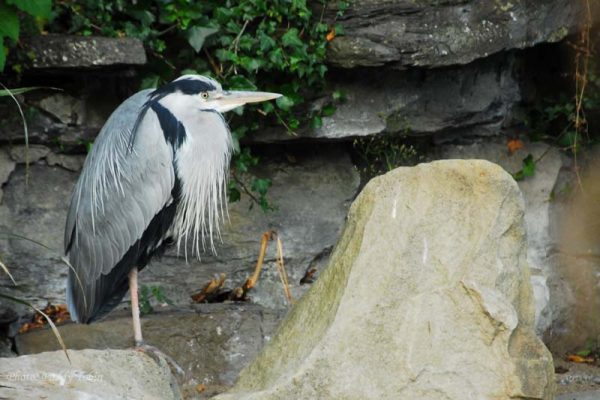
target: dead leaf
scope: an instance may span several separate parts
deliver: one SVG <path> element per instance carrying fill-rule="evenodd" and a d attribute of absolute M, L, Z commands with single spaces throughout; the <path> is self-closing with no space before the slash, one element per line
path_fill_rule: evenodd
<path fill-rule="evenodd" d="M 226 274 L 222 273 L 219 276 L 214 278 L 206 284 L 204 288 L 198 293 L 191 295 L 192 300 L 196 303 L 201 303 L 205 301 L 210 295 L 215 294 L 223 287 L 226 278 Z"/>
<path fill-rule="evenodd" d="M 237 287 L 232 290 L 223 290 L 226 275 L 222 274 L 208 282 L 201 291 L 191 296 L 192 300 L 196 303 L 209 302 L 207 303 L 229 301 L 246 301 L 248 292 L 255 286 L 259 278 L 262 269 L 267 248 L 269 241 L 276 241 L 277 251 L 276 265 L 286 297 L 291 305 L 294 301 L 289 286 L 287 274 L 285 269 L 282 242 L 275 231 L 268 231 L 263 233 L 258 257 L 254 272 L 245 282 L 242 286 Z"/>
<path fill-rule="evenodd" d="M 326 36 L 326 40 L 329 42 L 332 41 L 335 37 L 336 36 L 335 29 L 333 26 L 329 31 Z"/>
<path fill-rule="evenodd" d="M 567 361 L 578 363 L 593 363 L 595 362 L 594 358 L 590 357 L 584 357 L 577 355 L 568 355 L 567 357 Z"/>
<path fill-rule="evenodd" d="M 70 320 L 70 315 L 67 308 L 66 304 L 55 305 L 49 304 L 41 311 L 54 323 L 59 324 Z M 45 327 L 48 323 L 46 318 L 43 314 L 37 313 L 32 317 L 32 320 L 23 324 L 19 329 L 19 333 L 25 333 L 31 330 L 35 329 L 39 329 Z"/>
<path fill-rule="evenodd" d="M 310 268 L 310 267 L 306 270 L 305 274 L 300 281 L 300 284 L 309 284 L 314 283 L 314 279 L 316 272 L 317 274 L 317 269 L 315 268 Z"/>
<path fill-rule="evenodd" d="M 195 390 L 199 393 L 201 393 L 205 391 L 206 389 L 206 385 L 204 384 L 198 384 L 197 386 L 196 384 Z"/>
<path fill-rule="evenodd" d="M 510 139 L 507 143 L 507 145 L 508 151 L 510 155 L 514 154 L 516 151 L 524 147 L 524 143 L 519 139 Z"/>

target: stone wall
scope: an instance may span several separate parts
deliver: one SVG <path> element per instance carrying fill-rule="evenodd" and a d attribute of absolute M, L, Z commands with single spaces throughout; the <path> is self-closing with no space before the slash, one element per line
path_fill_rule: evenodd
<path fill-rule="evenodd" d="M 192 295 L 217 273 L 228 273 L 227 287 L 241 284 L 254 267 L 262 232 L 274 228 L 282 239 L 293 294 L 298 298 L 310 286 L 299 282 L 309 268 L 322 269 L 340 234 L 349 205 L 362 185 L 351 144 L 355 137 L 395 133 L 424 137 L 432 144 L 421 159 L 452 158 L 485 158 L 499 163 L 510 172 L 517 172 L 526 153 L 548 153 L 536 176 L 520 184 L 525 196 L 534 290 L 537 304 L 536 318 L 539 335 L 553 328 L 569 313 L 569 285 L 560 279 L 551 256 L 557 242 L 550 232 L 552 209 L 547 200 L 557 184 L 557 177 L 569 160 L 541 143 L 507 156 L 504 136 L 515 124 L 514 114 L 524 96 L 523 89 L 532 83 L 517 73 L 539 43 L 555 43 L 578 31 L 582 15 L 581 3 L 569 0 L 465 1 L 355 0 L 339 21 L 346 33 L 331 41 L 328 56 L 330 89 L 344 90 L 347 99 L 333 116 L 324 118 L 322 128 L 301 130 L 293 137 L 275 127 L 252 137 L 249 143 L 264 155 L 258 175 L 274 180 L 269 196 L 277 211 L 265 214 L 256 207 L 250 211 L 248 198 L 230 205 L 230 218 L 216 255 L 207 254 L 200 260 L 186 259 L 172 250 L 141 273 L 142 285 L 161 285 L 177 307 L 188 307 Z M 13 288 L 7 277 L 0 276 L 1 291 L 44 305 L 48 302 L 63 303 L 67 268 L 60 260 L 65 215 L 68 198 L 85 156 L 85 143 L 92 141 L 110 112 L 135 89 L 136 68 L 145 61 L 136 41 L 50 37 L 34 44 L 37 51 L 33 70 L 25 72 L 25 82 L 62 87 L 64 92 L 36 92 L 19 99 L 26 105 L 30 137 L 29 168 L 25 163 L 21 123 L 14 104 L 2 98 L 0 105 L 0 222 L 2 231 L 33 239 L 50 247 L 52 251 L 17 237 L 0 236 L 0 258 L 9 267 L 19 285 Z M 251 301 L 270 309 L 285 310 L 287 306 L 274 264 L 275 252 L 270 250 L 262 280 L 251 294 Z M 2 301 L 0 324 L 12 321 L 26 309 Z M 125 45 L 138 49 L 133 55 L 118 49 Z M 325 18 L 331 21 L 334 15 L 326 13 Z"/>

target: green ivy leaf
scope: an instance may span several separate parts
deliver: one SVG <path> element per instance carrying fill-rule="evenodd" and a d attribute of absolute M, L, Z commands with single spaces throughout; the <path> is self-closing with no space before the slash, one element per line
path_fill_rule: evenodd
<path fill-rule="evenodd" d="M 337 16 L 339 17 L 343 15 L 345 11 L 349 8 L 349 2 L 347 1 L 338 1 L 338 9 Z"/>
<path fill-rule="evenodd" d="M 336 90 L 332 93 L 332 97 L 334 101 L 337 101 L 342 102 L 346 100 L 346 96 L 344 92 L 340 90 Z"/>
<path fill-rule="evenodd" d="M 338 23 L 334 25 L 335 35 L 337 36 L 341 36 L 345 35 L 345 31 L 344 26 Z"/>
<path fill-rule="evenodd" d="M 7 4 L 11 4 L 20 10 L 25 12 L 31 15 L 36 17 L 49 18 L 51 13 L 52 5 L 52 0 L 5 0 Z"/>
<path fill-rule="evenodd" d="M 290 28 L 282 37 L 282 42 L 284 46 L 295 47 L 303 47 L 303 44 L 304 45 L 302 41 L 299 37 L 299 32 L 297 28 Z"/>
<path fill-rule="evenodd" d="M 581 142 L 581 140 L 580 136 L 577 132 L 570 130 L 569 130 L 558 140 L 558 144 L 561 146 L 565 147 L 574 148 L 577 144 Z"/>
<path fill-rule="evenodd" d="M 239 153 L 241 148 L 240 149 L 239 137 L 235 135 L 232 135 L 232 146 L 234 155 Z"/>
<path fill-rule="evenodd" d="M 321 128 L 323 124 L 322 119 L 320 116 L 314 116 L 311 121 L 311 127 L 312 129 L 316 129 Z"/>
<path fill-rule="evenodd" d="M 283 96 L 276 99 L 276 103 L 278 107 L 282 110 L 287 111 L 294 105 L 294 101 L 289 97 L 287 96 Z"/>
<path fill-rule="evenodd" d="M 522 180 L 535 174 L 535 167 L 536 169 L 535 161 L 532 155 L 530 153 L 523 161 L 523 168 L 519 171 L 513 174 L 514 179 L 518 181 Z"/>
<path fill-rule="evenodd" d="M 14 9 L 0 2 L 0 21 L 2 21 L 0 24 L 0 37 L 8 37 L 16 41 L 18 40 L 20 27 L 19 20 L 17 15 Z"/>
<path fill-rule="evenodd" d="M 194 26 L 187 31 L 187 38 L 189 43 L 192 47 L 198 53 L 202 48 L 206 39 L 207 38 L 217 32 L 219 30 L 215 28 Z"/>
<path fill-rule="evenodd" d="M 278 66 L 280 70 L 283 70 L 285 66 L 283 54 L 282 50 L 279 48 L 277 48 L 272 51 L 268 54 L 269 60 L 273 65 Z"/>
<path fill-rule="evenodd" d="M 165 295 L 163 287 L 159 286 L 152 286 L 151 289 L 152 294 L 156 300 L 160 303 L 165 303 L 169 305 L 173 304 L 172 300 Z"/>
<path fill-rule="evenodd" d="M 228 79 L 228 89 L 235 90 L 258 90 L 255 84 L 243 75 L 235 75 Z"/>
<path fill-rule="evenodd" d="M 269 114 L 273 112 L 275 108 L 272 102 L 263 102 L 262 105 L 262 110 L 263 110 L 265 114 Z"/>
<path fill-rule="evenodd" d="M 253 182 L 251 188 L 254 191 L 262 195 L 266 194 L 269 188 L 272 184 L 272 180 L 263 178 L 255 178 Z"/>
<path fill-rule="evenodd" d="M 154 15 L 150 11 L 146 10 L 132 10 L 127 13 L 136 19 L 143 25 L 149 26 L 150 25 L 155 22 L 156 19 Z"/>
<path fill-rule="evenodd" d="M 325 117 L 329 117 L 333 115 L 335 113 L 336 109 L 336 108 L 333 104 L 329 104 L 325 106 L 324 106 L 321 111 L 321 115 Z"/>
<path fill-rule="evenodd" d="M 140 90 L 159 87 L 158 86 L 160 80 L 160 77 L 154 73 L 143 78 L 141 83 L 140 86 Z"/>
<path fill-rule="evenodd" d="M 276 47 L 276 42 L 273 38 L 266 34 L 262 33 L 261 33 L 259 37 L 259 42 L 260 50 L 264 52 Z"/>
<path fill-rule="evenodd" d="M 298 119 L 294 118 L 290 118 L 288 121 L 288 125 L 291 130 L 294 131 L 299 128 L 300 124 L 300 122 Z"/>
<path fill-rule="evenodd" d="M 149 314 L 153 312 L 153 308 L 150 303 L 150 292 L 149 288 L 145 285 L 140 286 L 139 306 L 140 312 L 141 315 L 145 315 Z"/>
<path fill-rule="evenodd" d="M 256 192 L 260 195 L 258 201 L 261 208 L 265 212 L 274 209 L 270 205 L 267 199 L 266 194 L 269 188 L 272 184 L 271 179 L 255 178 L 251 186 L 251 190 Z"/>
<path fill-rule="evenodd" d="M 241 66 L 249 72 L 256 72 L 264 63 L 262 60 L 255 58 L 245 56 L 240 58 L 240 62 Z"/>
<path fill-rule="evenodd" d="M 582 349 L 584 350 L 577 351 L 575 354 L 582 357 L 588 357 L 592 352 L 592 350 L 590 349 Z"/>
<path fill-rule="evenodd" d="M 234 182 L 230 182 L 230 184 L 228 190 L 228 198 L 229 202 L 236 202 L 240 200 L 241 198 L 241 193 L 237 187 Z"/>

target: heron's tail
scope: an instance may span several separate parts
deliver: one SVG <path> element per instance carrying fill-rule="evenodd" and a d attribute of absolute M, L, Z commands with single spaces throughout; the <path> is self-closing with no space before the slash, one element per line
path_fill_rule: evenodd
<path fill-rule="evenodd" d="M 74 291 L 74 280 L 77 280 L 72 270 L 69 270 L 69 275 L 67 280 L 66 297 L 67 304 L 68 310 L 70 314 L 71 319 L 75 322 L 81 322 L 78 316 L 77 307 L 75 306 L 76 302 Z"/>
<path fill-rule="evenodd" d="M 127 277 L 129 269 L 125 270 L 120 268 L 116 268 L 106 275 L 101 275 L 95 282 L 84 282 L 80 284 L 74 272 L 70 269 L 67 284 L 67 304 L 72 320 L 76 322 L 88 324 L 102 318 L 119 305 L 128 290 L 128 281 Z"/>

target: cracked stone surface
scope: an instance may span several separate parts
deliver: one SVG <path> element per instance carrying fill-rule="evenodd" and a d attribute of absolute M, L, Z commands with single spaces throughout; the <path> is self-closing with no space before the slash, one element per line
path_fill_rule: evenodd
<path fill-rule="evenodd" d="M 3 192 L 2 187 L 8 180 L 12 172 L 14 171 L 16 164 L 7 153 L 4 149 L 0 149 L 0 204 L 2 204 Z"/>
<path fill-rule="evenodd" d="M 63 154 L 51 152 L 46 156 L 46 161 L 49 166 L 59 166 L 71 171 L 77 172 L 81 170 L 83 166 L 85 160 L 85 156 L 71 156 Z"/>
<path fill-rule="evenodd" d="M 143 43 L 137 38 L 113 38 L 90 36 L 62 35 L 50 34 L 33 36 L 26 42 L 27 50 L 33 55 L 32 64 L 33 69 L 52 68 L 91 68 L 104 66 L 125 65 L 144 65 L 147 61 Z"/>
<path fill-rule="evenodd" d="M 543 334 L 557 321 L 564 320 L 572 310 L 572 299 L 560 273 L 560 269 L 555 254 L 560 245 L 560 238 L 553 230 L 559 214 L 552 199 L 559 188 L 559 174 L 564 162 L 559 150 L 541 142 L 533 143 L 526 142 L 524 147 L 513 154 L 508 154 L 505 137 L 481 140 L 465 145 L 443 145 L 436 148 L 434 158 L 447 159 L 484 159 L 498 164 L 508 172 L 513 174 L 522 169 L 524 158 L 531 154 L 536 161 L 536 175 L 518 182 L 525 201 L 525 221 L 527 228 L 528 260 L 531 271 L 531 277 L 536 307 L 536 330 L 539 335 Z"/>
<path fill-rule="evenodd" d="M 4 359 L 0 363 L 0 398 L 7 399 L 36 398 L 49 400 L 117 398 L 156 400 L 172 400 L 181 399 L 181 393 L 174 383 L 170 370 L 164 361 L 157 363 L 150 357 L 138 351 L 128 350 L 88 350 L 70 351 L 70 363 L 61 351 Z"/>
<path fill-rule="evenodd" d="M 169 311 L 165 310 L 142 317 L 142 328 L 146 343 L 157 347 L 166 354 L 174 359 L 185 372 L 185 376 L 179 378 L 186 398 L 198 398 L 203 399 L 220 392 L 233 385 L 241 369 L 249 363 L 272 336 L 284 313 L 283 311 L 266 310 L 259 306 L 250 304 L 212 304 L 195 306 L 195 310 Z M 133 340 L 130 316 L 124 311 L 104 321 L 87 325 L 67 324 L 59 328 L 68 349 L 126 349 L 132 347 Z M 60 348 L 51 331 L 46 329 L 29 332 L 17 337 L 17 350 L 20 355 L 37 353 L 56 350 Z M 194 389 L 199 383 L 206 386 L 205 392 L 199 393 Z"/>
<path fill-rule="evenodd" d="M 567 0 L 546 0 L 542 1 L 520 0 L 505 1 L 451 0 L 446 1 L 428 0 L 423 1 L 405 0 L 355 0 L 337 21 L 344 27 L 344 34 L 335 38 L 329 45 L 327 59 L 330 64 L 346 68 L 361 66 L 375 66 L 390 65 L 397 68 L 416 67 L 436 67 L 466 63 L 506 50 L 527 48 L 543 42 L 554 42 L 565 38 L 568 34 L 576 32 L 583 18 L 583 2 Z M 331 20 L 337 9 L 331 6 L 328 15 Z"/>
<path fill-rule="evenodd" d="M 50 153 L 50 149 L 43 145 L 37 145 L 33 144 L 28 146 L 22 145 L 10 146 L 8 149 L 10 155 L 13 161 L 17 163 L 24 163 L 28 161 L 30 163 L 34 163 L 46 157 Z"/>
<path fill-rule="evenodd" d="M 514 58 L 504 55 L 486 59 L 458 68 L 402 71 L 382 69 L 377 72 L 358 70 L 335 74 L 330 80 L 331 88 L 343 92 L 347 100 L 338 105 L 335 113 L 329 117 L 324 117 L 322 127 L 298 132 L 296 137 L 275 129 L 256 133 L 252 139 L 259 142 L 289 141 L 298 139 L 335 140 L 386 133 L 416 136 L 427 135 L 444 138 L 450 137 L 485 136 L 497 134 L 509 116 L 512 108 L 520 99 L 520 89 L 513 73 Z"/>

